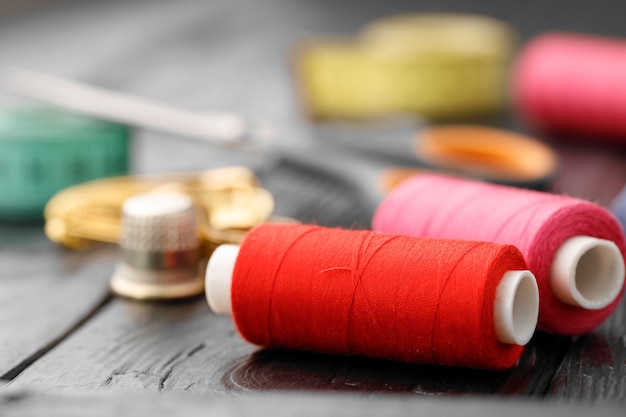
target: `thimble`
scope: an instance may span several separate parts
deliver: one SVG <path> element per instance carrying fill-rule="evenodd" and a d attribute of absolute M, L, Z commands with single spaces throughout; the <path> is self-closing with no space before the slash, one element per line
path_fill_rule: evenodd
<path fill-rule="evenodd" d="M 122 207 L 121 258 L 111 279 L 111 287 L 114 292 L 125 297 L 140 299 L 174 299 L 191 297 L 203 293 L 204 285 L 199 263 L 199 244 L 196 209 L 191 198 L 187 195 L 178 193 L 153 192 L 133 196 L 124 201 Z"/>

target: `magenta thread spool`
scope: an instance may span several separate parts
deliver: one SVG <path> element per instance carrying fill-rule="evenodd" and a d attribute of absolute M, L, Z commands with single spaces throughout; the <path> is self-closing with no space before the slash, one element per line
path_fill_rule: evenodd
<path fill-rule="evenodd" d="M 616 308 L 624 293 L 624 255 L 626 248 L 621 226 L 612 214 L 596 204 L 562 195 L 558 195 L 438 175 L 425 175 L 411 177 L 392 190 L 378 208 L 373 219 L 373 230 L 424 237 L 451 238 L 512 244 L 522 252 L 532 273 L 536 276 L 540 294 L 539 330 L 558 334 L 577 335 L 590 331 L 599 326 Z"/>
<path fill-rule="evenodd" d="M 514 65 L 511 85 L 514 106 L 523 121 L 533 129 L 543 132 L 583 137 L 596 141 L 610 141 L 626 144 L 626 39 L 566 33 L 547 33 L 530 40 L 520 52 Z"/>

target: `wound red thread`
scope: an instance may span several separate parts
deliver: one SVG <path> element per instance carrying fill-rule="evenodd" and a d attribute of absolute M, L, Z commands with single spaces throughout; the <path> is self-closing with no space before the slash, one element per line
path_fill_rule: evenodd
<path fill-rule="evenodd" d="M 622 39 L 578 34 L 558 33 L 548 33 L 534 38 L 521 50 L 512 72 L 512 93 L 514 104 L 521 117 L 528 124 L 536 129 L 553 133 L 561 133 L 592 138 L 596 141 L 603 140 L 626 143 L 626 40 Z"/>
<path fill-rule="evenodd" d="M 624 257 L 625 251 L 624 235 L 618 222 L 608 211 L 592 203 L 566 196 L 490 184 L 440 175 L 427 174 L 413 177 L 405 181 L 393 190 L 379 206 L 373 218 L 373 228 L 379 231 L 429 237 L 467 239 L 511 244 L 519 248 L 528 263 L 530 271 L 535 275 L 539 289 L 540 300 L 538 330 L 567 335 L 578 335 L 595 329 L 616 309 L 624 292 L 624 286 L 617 298 L 606 307 L 598 310 L 589 310 L 563 303 L 552 293 L 549 282 L 550 267 L 556 251 L 568 238 L 578 235 L 584 235 L 612 241 L 618 246 Z"/>
<path fill-rule="evenodd" d="M 263 224 L 249 231 L 241 247 L 234 270 L 231 291 L 233 315 L 238 330 L 245 339 L 257 345 L 347 355 L 355 355 L 417 363 L 496 369 L 505 369 L 514 365 L 522 352 L 522 346 L 501 343 L 496 338 L 493 321 L 495 290 L 505 271 L 528 269 L 519 251 L 512 246 L 478 242 L 418 238 L 372 232 L 335 229 L 304 225 Z"/>

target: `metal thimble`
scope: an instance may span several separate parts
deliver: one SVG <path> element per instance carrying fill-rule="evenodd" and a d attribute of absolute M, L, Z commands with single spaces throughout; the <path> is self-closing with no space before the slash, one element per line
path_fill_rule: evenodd
<path fill-rule="evenodd" d="M 116 268 L 111 280 L 111 288 L 116 294 L 137 299 L 174 299 L 191 297 L 202 293 L 204 288 L 203 274 L 200 273 L 199 244 L 196 209 L 191 198 L 184 194 L 168 192 L 155 192 L 137 195 L 125 200 L 122 206 L 121 259 Z"/>

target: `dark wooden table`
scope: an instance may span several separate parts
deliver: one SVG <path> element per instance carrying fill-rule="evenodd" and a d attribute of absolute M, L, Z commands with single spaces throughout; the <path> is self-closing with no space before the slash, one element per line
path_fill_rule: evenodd
<path fill-rule="evenodd" d="M 212 314 L 203 298 L 177 303 L 145 303 L 114 297 L 107 286 L 118 256 L 118 248 L 104 244 L 89 252 L 71 252 L 48 241 L 39 225 L 0 225 L 0 415 L 178 415 L 185 414 L 248 415 L 532 415 L 622 415 L 626 396 L 626 302 L 599 330 L 576 339 L 539 333 L 531 340 L 519 365 L 510 371 L 496 372 L 412 365 L 367 359 L 259 349 L 240 340 L 230 319 Z M 519 30 L 522 42 L 540 32 L 557 29 L 626 37 L 626 3 L 619 1 L 589 3 L 585 1 L 531 2 L 396 1 L 382 2 L 309 0 L 101 1 L 42 1 L 0 16 L 0 63 L 27 67 L 195 109 L 231 110 L 256 120 L 294 121 L 300 117 L 287 64 L 288 49 L 298 37 L 327 33 L 352 34 L 368 21 L 390 13 L 438 10 L 486 13 L 510 22 Z M 341 182 L 290 163 L 257 157 L 140 129 L 134 139 L 133 171 L 156 172 L 203 169 L 232 164 L 252 166 L 276 200 L 276 213 L 328 225 L 368 227 L 371 211 L 360 202 L 360 195 Z M 567 193 L 608 206 L 626 181 L 626 150 L 546 138 L 559 153 L 560 165 L 550 191 Z M 514 129 L 521 129 L 512 115 L 496 123 Z"/>

